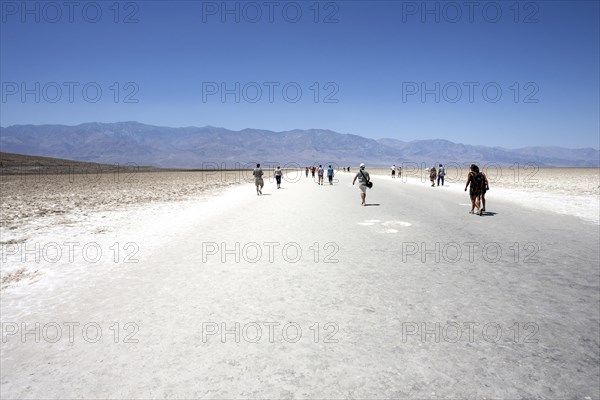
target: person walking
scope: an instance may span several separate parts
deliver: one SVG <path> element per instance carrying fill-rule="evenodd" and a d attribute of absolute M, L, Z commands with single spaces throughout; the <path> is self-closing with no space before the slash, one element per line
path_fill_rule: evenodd
<path fill-rule="evenodd" d="M 392 179 L 395 179 L 396 175 L 396 168 L 395 163 L 393 166 L 392 164 L 391 171 L 391 175 Z"/>
<path fill-rule="evenodd" d="M 435 186 L 435 182 L 437 174 L 435 166 L 433 166 L 430 170 L 430 176 L 431 186 L 433 187 Z"/>
<path fill-rule="evenodd" d="M 439 166 L 437 178 L 437 185 L 439 188 L 440 184 L 440 180 L 443 187 L 444 185 L 445 169 L 442 164 L 439 164 Z"/>
<path fill-rule="evenodd" d="M 314 179 L 315 175 L 316 169 L 314 165 L 311 168 L 312 179 L 313 177 Z"/>
<path fill-rule="evenodd" d="M 319 185 L 323 185 L 324 171 L 324 170 L 322 166 L 323 165 L 319 165 L 319 167 L 317 171 L 318 175 L 318 183 Z"/>
<path fill-rule="evenodd" d="M 281 189 L 282 171 L 279 165 L 276 169 L 274 173 L 277 185 L 277 189 Z"/>
<path fill-rule="evenodd" d="M 366 207 L 366 194 L 367 188 L 371 188 L 372 184 L 370 181 L 370 177 L 369 173 L 365 169 L 365 164 L 361 163 L 359 168 L 359 172 L 355 176 L 352 182 L 353 186 L 358 178 L 359 183 L 358 187 L 361 192 L 361 205 Z"/>
<path fill-rule="evenodd" d="M 305 171 L 306 178 L 308 178 L 309 171 L 309 167 L 307 167 L 306 166 Z"/>
<path fill-rule="evenodd" d="M 331 182 L 333 181 L 334 171 L 331 165 L 330 164 L 327 170 L 327 174 L 329 183 L 330 185 L 334 184 Z"/>
<path fill-rule="evenodd" d="M 258 195 L 262 195 L 262 189 L 264 186 L 263 174 L 264 174 L 263 170 L 260 167 L 260 163 L 256 163 L 256 167 L 253 171 L 253 175 L 255 179 L 255 183 L 257 194 Z"/>
<path fill-rule="evenodd" d="M 465 192 L 469 188 L 469 192 L 472 205 L 472 209 L 468 212 L 473 215 L 475 212 L 475 208 L 479 209 L 478 214 L 482 215 L 486 205 L 483 205 L 483 209 L 480 209 L 481 204 L 481 197 L 485 190 L 489 190 L 489 186 L 487 186 L 487 179 L 483 173 L 479 171 L 478 165 L 472 164 L 468 176 L 465 188 Z"/>

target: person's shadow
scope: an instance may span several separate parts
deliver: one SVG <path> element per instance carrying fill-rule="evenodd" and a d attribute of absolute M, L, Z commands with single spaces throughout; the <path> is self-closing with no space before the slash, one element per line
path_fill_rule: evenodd
<path fill-rule="evenodd" d="M 485 211 L 483 212 L 482 212 L 480 216 L 494 216 L 498 213 Z"/>
<path fill-rule="evenodd" d="M 365 204 L 365 206 L 380 206 L 380 204 L 378 203 L 368 203 L 370 204 Z"/>

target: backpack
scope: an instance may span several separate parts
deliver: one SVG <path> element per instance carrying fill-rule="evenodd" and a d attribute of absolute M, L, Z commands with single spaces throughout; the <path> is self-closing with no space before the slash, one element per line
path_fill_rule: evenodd
<path fill-rule="evenodd" d="M 474 190 L 481 190 L 483 186 L 484 178 L 483 180 L 483 175 L 481 172 L 477 172 L 472 176 L 471 181 L 471 185 Z"/>

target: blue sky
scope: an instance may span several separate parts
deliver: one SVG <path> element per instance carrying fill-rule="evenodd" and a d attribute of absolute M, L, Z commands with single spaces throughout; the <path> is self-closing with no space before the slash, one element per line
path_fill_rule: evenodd
<path fill-rule="evenodd" d="M 2 89 L 0 125 L 132 121 L 168 126 L 222 126 L 230 129 L 259 128 L 279 131 L 298 128 L 322 128 L 374 138 L 390 137 L 405 140 L 442 138 L 457 142 L 514 148 L 537 145 L 555 145 L 572 148 L 600 146 L 599 1 L 479 2 L 470 9 L 465 2 L 356 1 L 236 2 L 171 1 L 105 2 L 80 2 L 71 9 L 62 2 L 2 2 L 0 66 Z"/>

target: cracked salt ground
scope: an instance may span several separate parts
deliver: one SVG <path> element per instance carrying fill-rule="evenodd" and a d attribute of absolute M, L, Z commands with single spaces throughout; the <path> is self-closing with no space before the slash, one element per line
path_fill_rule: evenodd
<path fill-rule="evenodd" d="M 383 228 L 378 231 L 381 233 L 397 233 L 400 231 L 395 228 L 404 227 L 408 227 L 413 225 L 409 222 L 401 221 L 388 221 L 382 222 L 382 224 L 380 220 L 364 220 L 366 221 L 356 223 L 359 225 L 364 226 L 374 226 L 380 223 L 381 226 Z"/>

